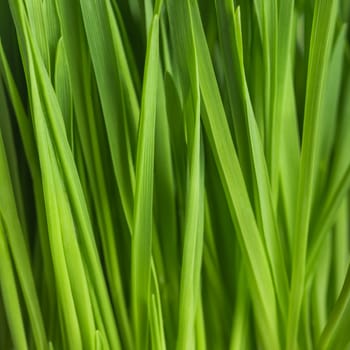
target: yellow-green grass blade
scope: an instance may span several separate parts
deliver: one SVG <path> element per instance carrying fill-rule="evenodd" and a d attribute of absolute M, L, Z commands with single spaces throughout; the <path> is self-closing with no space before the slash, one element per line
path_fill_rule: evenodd
<path fill-rule="evenodd" d="M 47 0 L 43 0 L 42 4 L 42 8 L 43 18 L 45 25 L 46 36 L 48 49 L 49 53 L 51 73 L 52 77 L 54 75 L 55 67 L 56 50 L 61 33 L 60 25 L 57 10 L 55 1 Z"/>
<path fill-rule="evenodd" d="M 19 4 L 16 4 L 13 9 L 17 19 L 17 27 L 21 35 L 25 38 L 23 51 L 27 50 L 32 55 L 35 72 L 38 82 L 38 87 L 41 93 L 40 98 L 45 111 L 45 117 L 47 121 L 48 128 L 55 146 L 56 153 L 60 163 L 64 180 L 72 207 L 72 211 L 77 225 L 78 239 L 79 243 L 84 247 L 82 250 L 86 264 L 100 303 L 100 307 L 104 310 L 103 315 L 105 324 L 108 331 L 108 338 L 110 342 L 115 348 L 119 348 L 119 341 L 117 332 L 114 326 L 115 322 L 107 292 L 105 282 L 92 233 L 92 228 L 84 198 L 71 151 L 66 137 L 63 119 L 54 91 L 35 44 L 31 41 L 31 37 L 28 34 L 28 28 L 26 20 L 23 14 L 23 10 Z"/>
<path fill-rule="evenodd" d="M 228 115 L 231 118 L 227 121 L 231 122 L 234 133 L 234 141 L 244 177 L 248 189 L 253 186 L 249 140 L 247 136 L 248 134 L 244 109 L 244 105 L 245 101 L 241 94 L 243 94 L 240 67 L 238 56 L 236 41 L 242 40 L 242 35 L 241 28 L 238 28 L 238 33 L 235 31 L 234 8 L 234 4 L 230 1 L 215 1 L 218 20 L 218 27 L 221 49 L 223 52 L 223 62 L 222 66 L 225 82 L 225 87 L 228 96 L 230 109 Z M 251 197 L 253 192 L 251 189 L 250 195 Z"/>
<path fill-rule="evenodd" d="M 292 242 L 293 228 L 295 217 L 295 206 L 297 194 L 298 177 L 300 158 L 300 141 L 299 136 L 297 114 L 295 96 L 293 89 L 292 65 L 289 61 L 288 76 L 288 81 L 286 89 L 285 105 L 283 111 L 284 118 L 281 126 L 282 130 L 281 142 L 280 159 L 280 204 L 283 209 L 284 224 L 279 226 L 281 231 L 285 232 L 285 246 L 286 260 L 289 265 L 292 247 Z"/>
<path fill-rule="evenodd" d="M 158 73 L 158 68 L 157 64 L 159 57 L 159 19 L 156 14 L 153 19 L 148 41 L 144 78 L 141 108 L 139 136 L 137 149 L 136 180 L 133 233 L 132 242 L 131 272 L 132 304 L 132 312 L 136 349 L 143 349 L 146 343 L 148 331 L 149 302 L 150 290 L 152 245 L 153 192 L 154 180 L 154 144 L 156 113 Z"/>
<path fill-rule="evenodd" d="M 175 343 L 178 305 L 179 285 L 179 269 L 180 259 L 178 213 L 177 198 L 178 194 L 178 190 L 176 186 L 175 167 L 172 156 L 174 150 L 171 146 L 172 130 L 168 122 L 167 113 L 167 104 L 164 78 L 161 67 L 159 67 L 158 80 L 157 116 L 156 120 L 155 141 L 154 194 L 154 222 L 157 229 L 155 233 L 159 242 L 163 263 L 163 269 L 162 280 L 165 280 L 161 285 L 160 293 L 163 304 L 164 321 L 168 326 L 165 330 L 169 345 Z M 154 258 L 157 268 L 158 278 L 160 273 L 159 267 L 160 263 L 154 254 Z"/>
<path fill-rule="evenodd" d="M 348 97 L 350 90 L 349 70 L 344 66 L 346 76 L 343 95 L 341 99 L 342 102 L 339 113 L 340 114 L 335 135 L 335 140 L 333 148 L 333 154 L 332 163 L 327 182 L 327 191 L 321 204 L 317 207 L 318 213 L 314 215 L 314 219 L 312 223 L 312 233 L 308 255 L 307 272 L 309 280 L 312 274 L 312 269 L 318 261 L 317 257 L 323 241 L 333 225 L 335 221 L 338 209 L 348 192 L 350 184 L 350 160 L 348 154 L 348 150 L 350 146 L 350 118 L 348 117 L 350 112 L 350 103 Z M 349 62 L 348 57 L 346 62 Z"/>
<path fill-rule="evenodd" d="M 320 256 L 320 260 L 315 270 L 315 274 L 312 285 L 308 296 L 310 300 L 310 304 L 311 316 L 314 320 L 312 323 L 312 334 L 314 343 L 316 343 L 326 323 L 328 311 L 327 309 L 328 305 L 330 287 L 331 279 L 332 248 L 332 243 L 331 238 L 329 235 L 323 244 L 322 254 Z"/>
<path fill-rule="evenodd" d="M 343 66 L 345 62 L 344 57 L 346 41 L 347 25 L 342 25 L 335 38 L 335 40 L 331 55 L 326 81 L 325 95 L 322 107 L 320 135 L 320 148 L 318 156 L 319 168 L 319 178 L 315 185 L 316 185 L 316 191 L 322 195 L 327 187 L 327 180 L 332 168 L 330 162 L 331 152 L 337 136 L 337 124 L 340 120 L 343 114 L 337 112 L 340 105 L 342 81 L 342 76 L 348 76 Z M 315 210 L 317 210 L 317 204 Z"/>
<path fill-rule="evenodd" d="M 278 27 L 279 23 L 278 22 L 278 0 L 266 0 L 268 1 L 255 0 L 254 5 L 257 18 L 260 35 L 262 55 L 262 65 L 264 68 L 261 73 L 263 77 L 263 89 L 262 91 L 264 99 L 263 109 L 264 127 L 264 144 L 268 167 L 270 176 L 276 177 L 276 169 L 276 164 L 273 164 L 272 161 L 277 161 L 274 156 L 276 152 L 272 149 L 274 137 L 277 131 L 276 126 L 275 128 L 276 117 L 274 108 L 276 104 L 277 80 L 278 63 L 277 56 L 277 52 L 278 44 L 278 34 L 282 34 Z"/>
<path fill-rule="evenodd" d="M 34 95 L 33 98 L 33 115 L 37 138 L 40 143 L 38 146 L 40 161 L 43 177 L 43 186 L 45 205 L 48 224 L 49 237 L 53 264 L 56 280 L 56 285 L 58 289 L 58 295 L 60 299 L 60 306 L 65 327 L 66 334 L 70 333 L 72 335 L 68 339 L 68 345 L 73 348 L 82 349 L 81 332 L 79 326 L 70 283 L 68 273 L 66 261 L 65 261 L 60 220 L 56 193 L 52 189 L 56 189 L 57 183 L 53 173 L 57 168 L 57 164 L 55 170 L 53 161 L 54 157 L 53 152 L 52 145 L 48 137 L 48 133 L 47 128 L 44 123 L 39 97 Z M 34 80 L 33 86 L 36 85 Z"/>
<path fill-rule="evenodd" d="M 61 306 L 67 334 L 73 333 L 68 340 L 70 348 L 91 348 L 94 340 L 94 323 L 85 275 L 78 246 L 76 239 L 76 234 L 71 211 L 61 177 L 51 139 L 50 139 L 38 91 L 40 91 L 37 84 L 36 73 L 32 65 L 30 72 L 30 81 L 34 91 L 32 96 L 33 116 L 36 134 L 41 167 L 43 176 L 43 187 L 45 204 L 48 222 L 49 235 L 52 255 L 56 278 L 56 285 L 58 288 L 61 299 Z"/>
<path fill-rule="evenodd" d="M 199 291 L 199 301 L 197 309 L 195 324 L 196 339 L 195 337 L 195 339 L 197 348 L 204 350 L 207 350 L 206 337 L 205 320 L 203 310 L 203 303 L 202 298 L 201 291 Z"/>
<path fill-rule="evenodd" d="M 292 273 L 290 299 L 288 316 L 286 349 L 291 350 L 297 346 L 298 324 L 300 315 L 302 298 L 304 293 L 305 279 L 305 265 L 307 254 L 307 244 L 309 232 L 311 211 L 317 167 L 316 161 L 316 157 L 319 147 L 318 135 L 320 128 L 321 102 L 324 95 L 326 77 L 332 45 L 337 7 L 337 1 L 320 0 L 315 2 L 312 32 L 310 44 L 305 107 L 300 166 L 296 215 L 294 230 L 292 258 Z"/>
<path fill-rule="evenodd" d="M 24 4 L 25 8 L 28 19 L 29 25 L 33 34 L 32 38 L 36 41 L 42 58 L 48 72 L 50 72 L 50 61 L 49 42 L 47 37 L 46 24 L 46 14 L 44 11 L 44 6 L 42 0 L 24 0 Z"/>
<path fill-rule="evenodd" d="M 160 294 L 158 279 L 155 266 L 151 261 L 151 290 L 149 303 L 150 305 L 150 319 L 151 339 L 152 349 L 164 350 L 167 348 L 166 343 L 164 331 L 164 322 L 162 314 L 162 310 Z"/>
<path fill-rule="evenodd" d="M 127 144 L 130 137 L 132 150 L 135 146 L 132 141 L 135 141 L 136 127 L 138 119 L 139 109 L 137 101 L 133 91 L 131 79 L 126 61 L 123 47 L 120 38 L 120 34 L 114 19 L 111 4 L 107 1 L 95 1 L 80 1 L 84 24 L 91 57 L 101 100 L 102 106 L 113 163 L 114 171 L 118 186 L 126 219 L 131 231 L 132 227 L 132 215 L 134 184 L 134 173 L 129 164 L 131 160 Z M 127 119 L 125 113 L 130 113 Z M 129 130 L 126 134 L 124 130 Z"/>
<path fill-rule="evenodd" d="M 230 350 L 237 350 L 241 349 L 246 348 L 247 344 L 249 321 L 248 317 L 249 303 L 250 303 L 249 298 L 247 291 L 247 286 L 244 282 L 244 276 L 245 270 L 243 265 L 238 273 L 237 284 L 238 288 L 237 293 L 234 314 L 233 312 L 232 327 L 230 341 Z"/>
<path fill-rule="evenodd" d="M 337 330 L 338 324 L 341 320 L 343 315 L 346 311 L 348 306 L 350 303 L 350 263 L 348 269 L 345 279 L 344 284 L 338 299 L 333 308 L 330 314 L 329 318 L 320 338 L 318 347 L 321 349 L 328 349 L 331 341 L 332 337 Z"/>
<path fill-rule="evenodd" d="M 190 349 L 194 347 L 195 341 L 195 330 L 197 310 L 199 306 L 201 273 L 204 229 L 204 157 L 203 144 L 201 138 L 200 115 L 200 99 L 198 67 L 193 34 L 192 25 L 189 25 L 191 21 L 189 4 L 182 0 L 179 4 L 169 1 L 169 9 L 173 11 L 170 20 L 172 34 L 178 46 L 177 56 L 181 58 L 180 46 L 187 55 L 178 66 L 186 69 L 181 72 L 180 81 L 189 83 L 181 93 L 184 100 L 184 114 L 188 153 L 187 158 L 187 181 L 184 224 L 182 228 L 184 233 L 179 305 L 178 331 L 176 349 Z M 174 26 L 178 20 L 179 26 Z"/>
<path fill-rule="evenodd" d="M 189 142 L 188 175 L 188 184 L 186 200 L 186 212 L 184 226 L 184 239 L 182 265 L 180 290 L 179 309 L 179 320 L 177 344 L 177 349 L 189 349 L 193 348 L 193 334 L 195 327 L 196 314 L 199 306 L 200 278 L 203 244 L 204 206 L 204 161 L 203 144 L 201 141 L 200 116 L 200 97 L 198 79 L 198 70 L 196 60 L 193 64 L 194 74 L 192 95 L 189 99 L 193 99 L 185 113 L 188 115 L 187 119 L 194 119 L 194 126 L 188 128 Z"/>
<path fill-rule="evenodd" d="M 58 41 L 56 53 L 56 57 L 54 69 L 54 80 L 55 90 L 60 106 L 65 123 L 66 132 L 69 140 L 70 144 L 73 145 L 74 132 L 73 125 L 73 110 L 72 91 L 69 73 L 68 60 L 67 62 L 66 52 L 62 38 Z"/>
<path fill-rule="evenodd" d="M 260 230 L 263 234 L 273 276 L 277 297 L 284 320 L 287 312 L 286 307 L 288 300 L 288 283 L 287 274 L 281 240 L 278 230 L 276 218 L 274 210 L 272 190 L 270 184 L 263 148 L 258 128 L 255 119 L 247 84 L 244 73 L 243 58 L 243 51 L 240 20 L 240 14 L 239 9 L 232 16 L 234 17 L 235 33 L 239 66 L 240 81 L 244 107 L 245 121 L 247 125 L 247 137 L 249 141 L 249 145 L 253 174 L 253 178 L 255 190 L 254 197 L 255 205 L 257 212 L 257 220 Z"/>
<path fill-rule="evenodd" d="M 259 327 L 259 334 L 262 338 L 263 343 L 278 348 L 279 340 L 275 331 L 277 324 L 276 303 L 271 273 L 268 260 L 264 246 L 254 218 L 241 170 L 230 134 L 222 103 L 216 83 L 216 79 L 214 74 L 197 7 L 194 5 L 192 11 L 194 34 L 194 39 L 196 46 L 199 70 L 201 94 L 206 112 L 203 116 L 203 121 L 217 164 L 231 213 L 232 218 L 236 225 L 239 240 L 251 277 L 249 281 L 256 311 L 258 315 L 257 320 Z"/>
<path fill-rule="evenodd" d="M 25 215 L 24 204 L 24 196 L 21 184 L 20 175 L 20 153 L 16 146 L 15 142 L 14 133 L 14 128 L 11 121 L 11 118 L 6 98 L 3 83 L 0 77 L 0 116 L 1 114 L 0 123 L 0 131 L 2 134 L 4 144 L 7 155 L 7 158 L 10 171 L 15 196 L 16 204 L 22 227 L 25 234 L 25 239 L 28 240 L 28 234 L 27 219 Z"/>
<path fill-rule="evenodd" d="M 18 216 L 12 184 L 2 137 L 0 139 L 0 191 L 0 212 L 2 219 L 5 232 L 9 232 L 7 238 L 13 260 L 29 316 L 30 324 L 34 337 L 36 346 L 40 349 L 44 348 L 46 343 L 46 334 L 33 277 L 28 249 L 25 242 L 22 227 Z"/>
<path fill-rule="evenodd" d="M 20 97 L 19 93 L 9 66 L 8 61 L 5 55 L 4 49 L 0 39 L 0 68 L 2 73 L 9 97 L 11 101 L 13 107 L 22 141 L 24 147 L 24 151 L 26 156 L 31 173 L 33 179 L 40 178 L 39 171 L 38 157 L 34 137 L 33 130 Z"/>
<path fill-rule="evenodd" d="M 2 299 L 3 300 L 9 327 L 11 334 L 14 347 L 20 349 L 28 349 L 28 347 L 23 320 L 23 315 L 21 310 L 17 288 L 15 280 L 15 276 L 12 264 L 12 261 L 8 247 L 5 230 L 0 215 L 0 283 Z"/>
<path fill-rule="evenodd" d="M 53 278 L 52 265 L 50 257 L 50 253 L 47 235 L 46 221 L 44 213 L 41 177 L 36 146 L 32 126 L 23 105 L 16 86 L 1 44 L 0 42 L 0 65 L 9 97 L 11 101 L 24 149 L 25 154 L 29 168 L 31 177 L 33 181 L 33 188 L 36 212 L 37 213 L 39 238 L 44 262 L 44 270 L 45 278 L 39 277 L 45 287 L 46 295 L 54 295 L 53 284 Z M 56 315 L 48 312 L 44 314 L 44 322 L 48 322 L 48 335 L 52 334 L 53 324 Z M 53 307 L 53 301 L 50 302 L 50 307 Z M 39 294 L 39 298 L 41 298 L 41 294 Z M 51 308 L 46 310 L 52 310 Z M 49 316 L 47 320 L 46 316 Z"/>
<path fill-rule="evenodd" d="M 314 238 L 310 244 L 306 268 L 306 284 L 310 283 L 313 276 L 314 270 L 318 260 L 322 245 L 335 222 L 338 210 L 342 203 L 350 188 L 350 164 L 337 187 L 331 192 L 330 192 L 325 201 L 319 214 L 318 219 L 314 227 Z"/>
<path fill-rule="evenodd" d="M 285 117 L 285 107 L 287 87 L 289 76 L 289 66 L 291 59 L 291 54 L 292 36 L 294 29 L 294 0 L 288 0 L 286 1 L 277 1 L 277 16 L 275 44 L 276 58 L 274 71 L 275 75 L 275 85 L 273 91 L 272 101 L 271 144 L 270 155 L 267 156 L 269 160 L 269 172 L 271 180 L 271 184 L 274 206 L 276 209 L 279 190 L 280 164 L 280 153 L 283 130 L 283 125 Z"/>
<path fill-rule="evenodd" d="M 116 249 L 117 242 L 112 220 L 111 202 L 109 202 L 108 193 L 106 185 L 106 177 L 103 171 L 104 166 L 102 156 L 102 145 L 99 139 L 98 130 L 103 118 L 94 107 L 91 100 L 91 96 L 95 91 L 90 87 L 91 81 L 91 72 L 87 46 L 83 31 L 83 25 L 78 2 L 72 4 L 71 1 L 60 1 L 58 4 L 63 36 L 67 55 L 69 75 L 71 79 L 73 99 L 75 110 L 75 120 L 77 127 L 76 133 L 79 137 L 86 168 L 89 185 L 85 189 L 85 193 L 91 193 L 93 199 L 91 208 L 95 213 L 102 243 L 106 265 L 108 281 L 111 288 L 113 306 L 120 311 L 117 314 L 118 323 L 123 340 L 128 348 L 132 347 L 132 340 L 130 324 L 127 313 L 119 266 L 119 258 Z"/>
<path fill-rule="evenodd" d="M 339 209 L 336 222 L 334 226 L 333 243 L 333 252 L 334 260 L 332 272 L 333 272 L 333 291 L 332 295 L 334 300 L 339 296 L 341 289 L 343 285 L 344 277 L 346 274 L 349 253 L 348 250 L 350 238 L 348 233 L 348 229 L 349 225 L 348 218 L 349 202 L 347 197 L 343 202 Z"/>

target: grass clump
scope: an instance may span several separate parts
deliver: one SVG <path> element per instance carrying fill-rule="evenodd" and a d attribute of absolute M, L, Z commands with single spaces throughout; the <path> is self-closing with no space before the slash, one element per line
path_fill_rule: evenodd
<path fill-rule="evenodd" d="M 350 18 L 349 0 L 252 0 L 126 0 L 3 0 L 0 4 L 0 349 L 204 349 L 350 349 L 350 200 L 350 40 L 347 24 Z"/>

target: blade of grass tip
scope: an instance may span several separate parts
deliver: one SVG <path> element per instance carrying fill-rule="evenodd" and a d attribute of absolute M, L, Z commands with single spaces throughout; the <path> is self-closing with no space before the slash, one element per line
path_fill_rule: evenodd
<path fill-rule="evenodd" d="M 101 336 L 100 337 L 102 341 L 103 339 L 104 348 L 109 349 L 111 348 L 110 343 L 108 339 L 106 334 L 106 330 L 103 323 L 103 318 L 101 314 L 101 309 L 97 300 L 96 294 L 93 288 L 93 286 L 89 275 L 87 275 L 87 281 L 89 289 L 89 292 L 93 309 L 95 321 Z"/>
<path fill-rule="evenodd" d="M 166 350 L 166 343 L 164 331 L 164 322 L 162 314 L 162 309 L 161 300 L 158 282 L 158 279 L 156 270 L 155 265 L 152 260 L 151 265 L 151 291 L 149 305 L 150 303 L 150 317 L 151 339 L 152 349 Z"/>
<path fill-rule="evenodd" d="M 332 337 L 336 331 L 339 323 L 349 303 L 350 299 L 350 263 L 348 269 L 345 279 L 341 292 L 331 312 L 326 325 L 320 337 L 318 345 L 318 349 L 325 349 L 329 348 Z"/>
<path fill-rule="evenodd" d="M 11 179 L 2 137 L 0 132 L 0 214 L 3 220 L 4 231 L 9 233 L 7 237 L 13 259 L 26 306 L 28 310 L 30 325 L 32 329 L 36 346 L 40 349 L 44 348 L 47 343 L 44 325 L 34 282 L 29 255 L 24 239 L 22 228 L 18 217 Z"/>
<path fill-rule="evenodd" d="M 1 293 L 5 308 L 10 332 L 11 332 L 12 340 L 14 347 L 18 349 L 28 349 L 28 345 L 25 332 L 21 308 L 18 295 L 16 283 L 10 254 L 6 240 L 4 228 L 0 214 L 0 279 Z"/>
<path fill-rule="evenodd" d="M 297 345 L 298 323 L 300 315 L 302 299 L 304 293 L 305 283 L 305 271 L 307 252 L 307 245 L 314 186 L 316 171 L 316 156 L 319 145 L 318 135 L 320 126 L 321 103 L 324 93 L 325 81 L 332 45 L 337 9 L 337 1 L 322 0 L 317 0 L 315 4 L 310 49 L 309 61 L 307 79 L 307 89 L 304 116 L 304 125 L 302 143 L 296 215 L 294 230 L 294 235 L 292 263 L 292 275 L 287 327 L 287 338 L 286 349 L 289 350 L 295 349 Z"/>
<path fill-rule="evenodd" d="M 109 349 L 108 345 L 106 342 L 106 340 L 104 335 L 100 330 L 96 330 L 95 333 L 95 345 L 94 349 L 97 350 L 105 350 Z"/>
<path fill-rule="evenodd" d="M 159 22 L 158 15 L 155 15 L 152 24 L 147 47 L 141 108 L 140 125 L 137 152 L 136 175 L 136 185 L 134 215 L 134 227 L 132 241 L 131 274 L 132 304 L 132 311 L 136 349 L 143 349 L 147 343 L 149 305 L 148 307 L 150 289 L 151 267 L 152 229 L 152 220 L 154 164 L 154 143 L 157 93 L 159 48 Z"/>
<path fill-rule="evenodd" d="M 151 339 L 152 349 L 162 349 L 162 343 L 160 338 L 159 329 L 157 310 L 155 295 L 152 292 L 151 297 L 151 299 L 149 303 L 150 313 L 150 323 Z"/>
<path fill-rule="evenodd" d="M 99 331 L 96 331 L 95 334 L 95 350 L 103 350 L 102 339 L 101 340 L 101 335 Z"/>
<path fill-rule="evenodd" d="M 279 340 L 275 330 L 278 329 L 275 295 L 271 273 L 265 249 L 255 222 L 244 180 L 230 133 L 212 65 L 202 26 L 198 6 L 191 4 L 194 29 L 194 35 L 198 58 L 201 94 L 206 111 L 203 115 L 204 126 L 214 153 L 222 183 L 224 187 L 232 218 L 237 228 L 238 237 L 250 274 L 249 281 L 256 311 L 259 328 L 259 334 L 264 344 L 268 347 L 279 348 Z"/>

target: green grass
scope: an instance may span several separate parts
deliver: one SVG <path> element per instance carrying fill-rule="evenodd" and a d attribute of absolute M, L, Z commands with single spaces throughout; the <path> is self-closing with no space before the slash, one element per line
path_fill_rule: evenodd
<path fill-rule="evenodd" d="M 349 0 L 122 0 L 0 0 L 0 349 L 111 349 L 142 350 L 269 349 L 350 349 L 350 36 L 347 23 L 350 19 Z"/>

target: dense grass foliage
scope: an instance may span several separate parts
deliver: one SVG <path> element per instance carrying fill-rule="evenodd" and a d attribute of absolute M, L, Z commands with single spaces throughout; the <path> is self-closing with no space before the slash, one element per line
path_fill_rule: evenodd
<path fill-rule="evenodd" d="M 0 0 L 0 349 L 50 349 L 203 350 L 220 349 L 243 350 L 350 349 L 350 34 L 346 22 L 350 20 L 350 0 Z"/>

